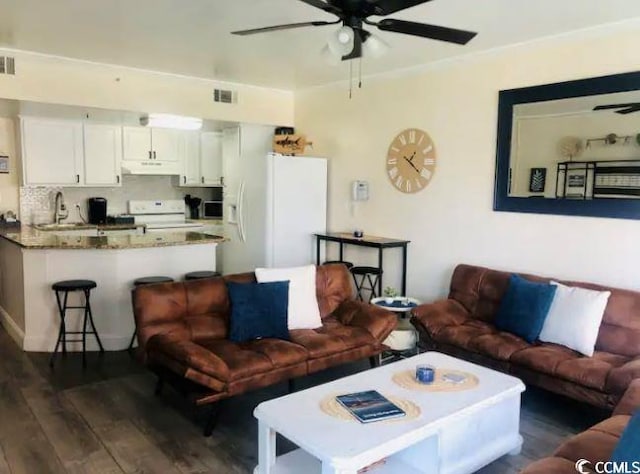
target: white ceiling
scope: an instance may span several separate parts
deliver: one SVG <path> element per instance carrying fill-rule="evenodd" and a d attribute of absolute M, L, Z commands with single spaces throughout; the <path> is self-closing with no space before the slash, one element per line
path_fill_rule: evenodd
<path fill-rule="evenodd" d="M 347 79 L 349 65 L 331 66 L 321 61 L 319 52 L 334 26 L 299 29 L 247 37 L 231 36 L 229 31 L 300 21 L 333 19 L 332 16 L 296 0 L 0 0 L 0 46 L 141 68 L 286 89 L 299 88 Z M 396 14 L 390 17 L 477 31 L 479 35 L 465 47 L 392 33 L 379 33 L 393 48 L 383 59 L 363 61 L 363 73 L 367 75 L 420 65 L 436 60 L 489 49 L 571 31 L 640 17 L 640 0 L 435 0 Z"/>

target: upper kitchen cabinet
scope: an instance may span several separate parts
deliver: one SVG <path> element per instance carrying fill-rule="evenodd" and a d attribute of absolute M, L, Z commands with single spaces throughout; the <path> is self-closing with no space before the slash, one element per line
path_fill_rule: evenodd
<path fill-rule="evenodd" d="M 123 127 L 123 151 L 122 172 L 133 174 L 164 175 L 177 175 L 182 173 L 183 151 L 183 132 L 178 130 L 142 127 Z"/>
<path fill-rule="evenodd" d="M 119 126 L 104 124 L 84 124 L 84 186 L 121 186 L 122 135 L 122 128 Z"/>
<path fill-rule="evenodd" d="M 80 184 L 83 173 L 83 128 L 81 122 L 23 117 L 20 122 L 23 168 L 23 179 L 25 185 L 49 185 L 76 186 Z"/>
<path fill-rule="evenodd" d="M 219 186 L 223 184 L 222 171 L 222 137 L 221 133 L 213 132 L 205 132 L 201 133 L 191 132 L 185 132 L 183 139 L 184 146 L 183 161 L 183 173 L 180 180 L 180 186 L 187 187 Z"/>
<path fill-rule="evenodd" d="M 205 132 L 200 135 L 200 146 L 201 184 L 203 185 L 218 186 L 223 184 L 222 167 L 222 134 L 215 132 Z"/>
<path fill-rule="evenodd" d="M 140 161 L 153 160 L 173 162 L 179 161 L 181 148 L 181 132 L 177 130 L 141 127 L 123 127 L 124 153 L 123 159 L 126 161 Z"/>

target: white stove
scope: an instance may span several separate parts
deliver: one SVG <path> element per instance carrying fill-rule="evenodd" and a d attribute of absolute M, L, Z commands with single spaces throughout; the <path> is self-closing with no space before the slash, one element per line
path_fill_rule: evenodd
<path fill-rule="evenodd" d="M 186 206 L 185 202 L 181 200 L 161 200 L 153 201 L 131 200 L 128 203 L 128 208 L 129 214 L 133 215 L 136 224 L 145 224 L 147 232 L 159 232 L 163 231 L 168 232 L 174 230 L 192 230 L 197 231 L 204 226 L 199 223 L 187 221 L 185 216 Z"/>

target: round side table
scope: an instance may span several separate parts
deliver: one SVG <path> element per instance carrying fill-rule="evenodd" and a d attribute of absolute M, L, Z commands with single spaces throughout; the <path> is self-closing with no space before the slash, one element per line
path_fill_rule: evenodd
<path fill-rule="evenodd" d="M 413 356 L 418 354 L 418 338 L 416 330 L 407 318 L 411 310 L 420 304 L 420 301 L 414 298 L 406 297 L 397 297 L 390 299 L 383 297 L 371 299 L 371 303 L 395 313 L 399 316 L 398 324 L 396 328 L 382 343 L 389 347 L 389 351 L 381 356 L 380 362 L 384 363 L 406 358 Z"/>

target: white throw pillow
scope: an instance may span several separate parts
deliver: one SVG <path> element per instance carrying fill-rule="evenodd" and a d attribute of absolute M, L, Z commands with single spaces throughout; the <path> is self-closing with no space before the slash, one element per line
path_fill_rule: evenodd
<path fill-rule="evenodd" d="M 556 292 L 539 337 L 541 341 L 550 342 L 563 345 L 583 354 L 589 356 L 593 355 L 600 326 L 611 291 L 597 291 L 574 287 L 569 287 L 551 280 L 550 284 L 557 286 Z"/>
<path fill-rule="evenodd" d="M 284 268 L 258 268 L 255 270 L 256 278 L 259 283 L 289 280 L 288 325 L 288 330 L 299 329 L 314 329 L 322 326 L 319 308 L 316 296 L 316 268 L 313 264 L 307 266 Z"/>

